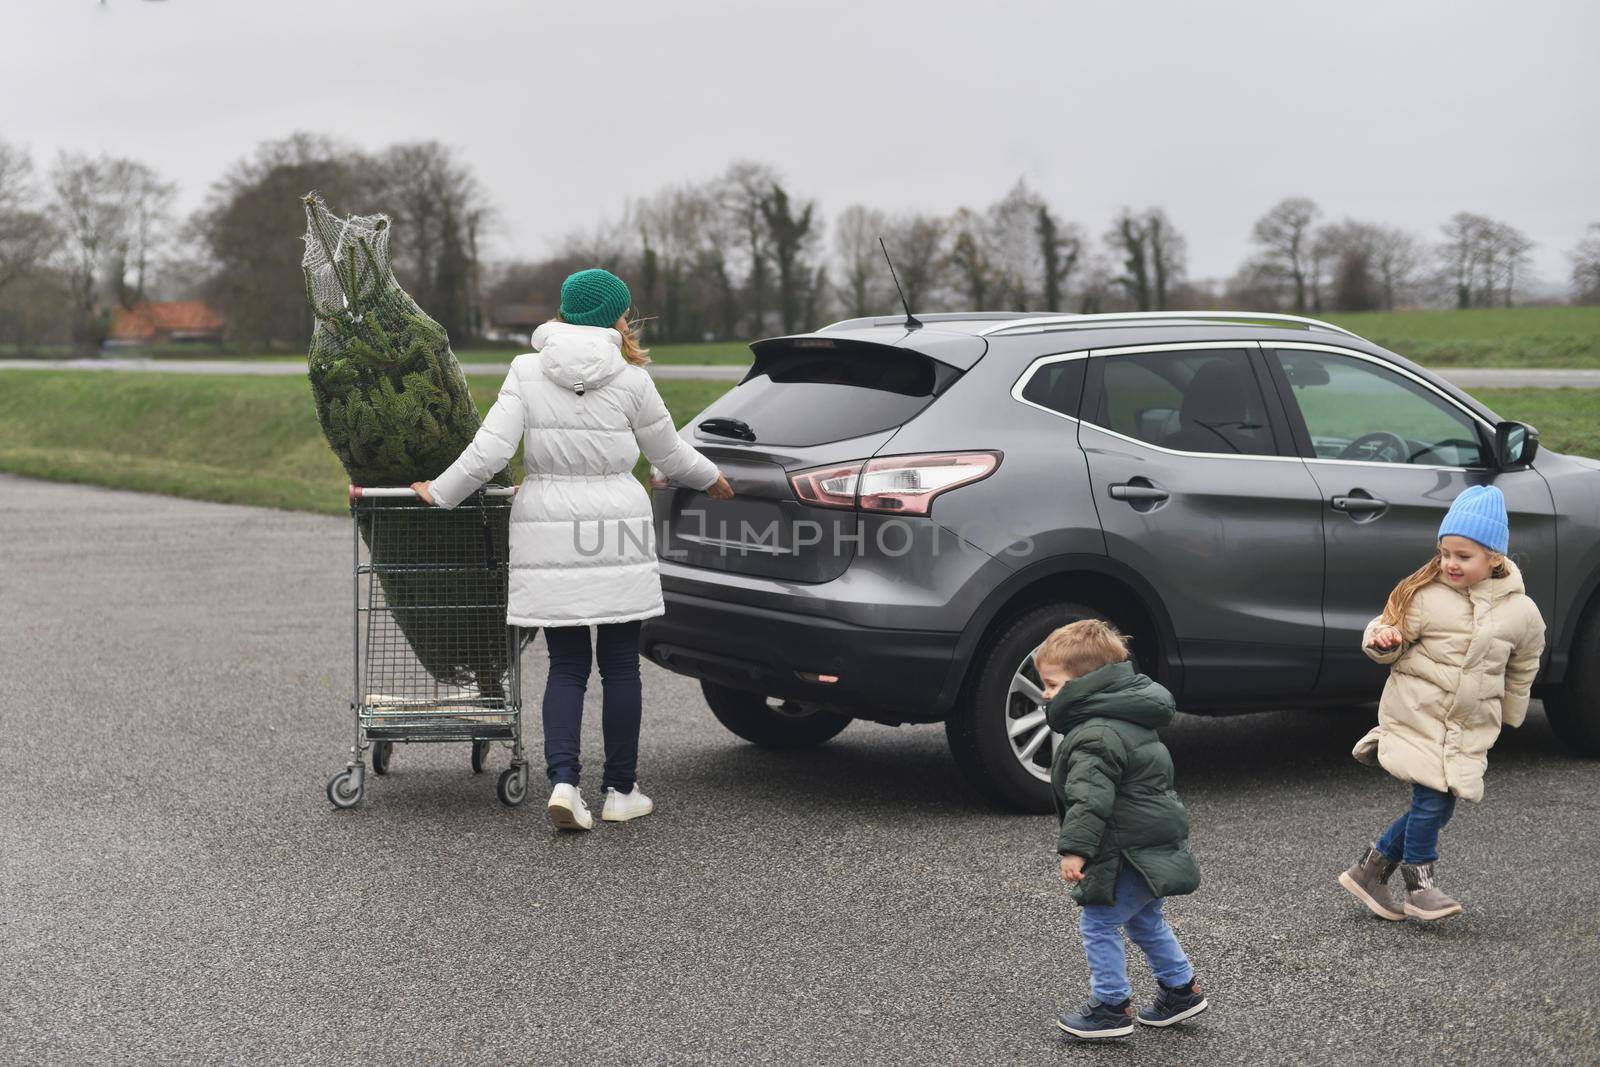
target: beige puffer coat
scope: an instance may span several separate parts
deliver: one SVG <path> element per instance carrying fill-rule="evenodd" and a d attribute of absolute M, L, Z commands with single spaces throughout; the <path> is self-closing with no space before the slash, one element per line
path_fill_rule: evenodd
<path fill-rule="evenodd" d="M 1367 647 L 1381 621 L 1375 618 L 1366 628 L 1362 643 L 1370 659 L 1393 666 L 1380 701 L 1378 725 L 1358 742 L 1352 755 L 1366 763 L 1376 762 L 1397 778 L 1476 802 L 1481 800 L 1488 754 L 1503 725 L 1520 726 L 1526 714 L 1531 684 L 1538 671 L 1546 627 L 1534 602 L 1527 596 L 1520 571 L 1507 559 L 1505 578 L 1488 578 L 1462 592 L 1440 579 L 1418 591 L 1408 611 L 1404 633 L 1414 638 L 1385 653 Z"/>

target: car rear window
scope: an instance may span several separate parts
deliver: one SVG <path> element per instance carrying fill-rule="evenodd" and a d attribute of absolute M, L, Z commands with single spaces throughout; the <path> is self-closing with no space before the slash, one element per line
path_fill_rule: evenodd
<path fill-rule="evenodd" d="M 756 444 L 808 446 L 862 436 L 897 427 L 921 412 L 959 372 L 920 353 L 883 347 L 807 348 L 797 347 L 761 356 L 744 381 L 709 407 L 700 421 L 712 418 L 736 419 L 748 426 Z"/>

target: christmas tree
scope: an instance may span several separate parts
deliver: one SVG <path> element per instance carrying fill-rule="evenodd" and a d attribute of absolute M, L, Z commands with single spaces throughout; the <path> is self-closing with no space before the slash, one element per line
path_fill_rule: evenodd
<path fill-rule="evenodd" d="M 302 266 L 315 325 L 308 355 L 308 371 L 320 426 L 354 486 L 403 486 L 437 477 L 459 456 L 479 428 L 480 418 L 445 332 L 399 285 L 390 267 L 390 220 L 384 215 L 339 217 L 313 192 L 304 198 L 308 225 Z M 484 568 L 506 560 L 508 514 L 503 507 L 486 511 L 467 505 L 448 513 L 419 509 L 414 502 L 376 498 L 369 502 L 385 510 L 359 525 L 389 608 L 419 661 L 441 684 L 476 687 L 485 696 L 500 697 L 506 664 L 504 581 L 494 581 L 492 595 L 485 597 Z M 389 570 L 425 563 L 429 570 Z M 504 470 L 494 483 L 509 484 Z"/>

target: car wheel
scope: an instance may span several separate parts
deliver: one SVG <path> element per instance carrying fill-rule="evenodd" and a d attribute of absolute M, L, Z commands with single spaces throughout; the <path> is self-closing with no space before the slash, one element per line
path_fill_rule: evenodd
<path fill-rule="evenodd" d="M 852 721 L 850 717 L 810 705 L 770 698 L 762 694 L 737 689 L 702 680 L 702 690 L 708 705 L 719 722 L 736 735 L 759 746 L 778 749 L 795 749 L 815 747 L 837 735 Z"/>
<path fill-rule="evenodd" d="M 1582 622 L 1572 646 L 1566 679 L 1560 687 L 1546 695 L 1544 703 L 1548 720 L 1557 737 L 1576 751 L 1587 756 L 1600 756 L 1600 606 L 1591 609 Z"/>
<path fill-rule="evenodd" d="M 946 721 L 947 739 L 958 766 L 978 789 L 1000 803 L 1025 812 L 1045 813 L 1053 809 L 1050 780 L 1051 762 L 1059 738 L 1046 724 L 1041 682 L 1032 660 L 1033 652 L 1051 631 L 1070 622 L 1103 616 L 1087 607 L 1074 604 L 1056 604 L 1034 609 L 1006 626 L 978 666 L 976 677 L 965 698 Z"/>

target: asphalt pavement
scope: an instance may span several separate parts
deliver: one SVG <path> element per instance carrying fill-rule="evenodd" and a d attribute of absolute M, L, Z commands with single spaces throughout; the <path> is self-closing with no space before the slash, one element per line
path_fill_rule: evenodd
<path fill-rule="evenodd" d="M 0 477 L 0 1063 L 80 1063 L 1005 1064 L 1600 1063 L 1600 808 L 1595 764 L 1565 755 L 1537 709 L 1492 752 L 1485 803 L 1464 806 L 1442 837 L 1441 884 L 1467 904 L 1465 916 L 1434 925 L 1373 920 L 1335 884 L 1335 876 L 1404 804 L 1406 788 L 1347 756 L 1373 709 L 1180 719 L 1167 733 L 1205 885 L 1167 910 L 1214 1006 L 1193 1024 L 1100 1048 L 1070 1044 L 1052 1021 L 1087 995 L 1074 909 L 1054 874 L 1052 819 L 996 812 L 962 783 L 938 729 L 856 725 L 812 753 L 769 753 L 739 742 L 710 718 L 693 683 L 645 663 L 646 717 L 640 775 L 659 812 L 635 823 L 558 836 L 544 823 L 542 779 L 519 810 L 496 802 L 493 773 L 472 776 L 464 746 L 403 747 L 357 809 L 333 811 L 322 790 L 349 747 L 350 529 L 344 520 Z M 547 663 L 539 640 L 526 653 L 525 697 L 536 712 Z M 592 681 L 585 764 L 599 770 L 598 679 Z M 1131 969 L 1141 999 L 1155 987 L 1139 961 Z"/>
<path fill-rule="evenodd" d="M 220 360 L 154 359 L 131 357 L 108 357 L 104 358 L 56 360 L 0 359 L 0 369 L 70 369 L 75 370 L 258 375 L 276 376 L 306 373 L 304 360 Z M 1442 367 L 1433 369 L 1460 388 L 1600 388 L 1600 370 L 1588 369 L 1492 368 L 1460 368 Z M 697 365 L 652 363 L 648 366 L 653 377 L 664 379 L 694 379 L 741 380 L 748 371 L 748 365 L 730 364 Z M 508 363 L 472 363 L 461 365 L 467 374 L 493 376 L 506 374 Z"/>

